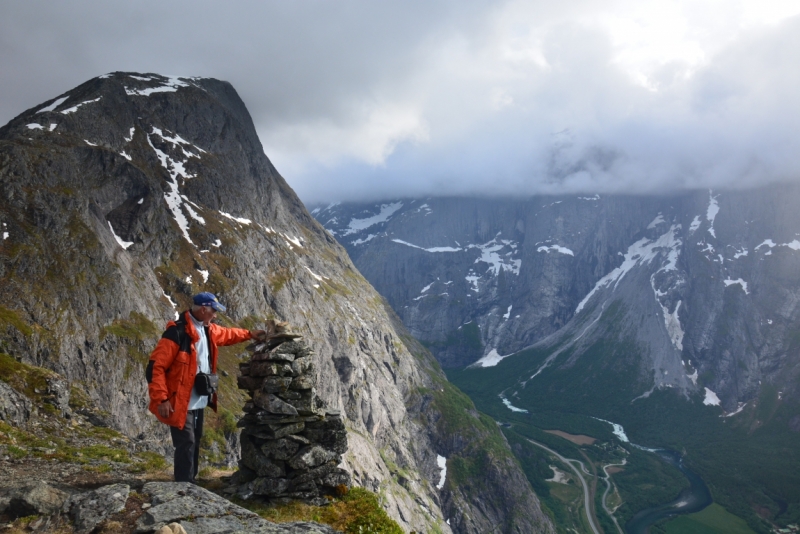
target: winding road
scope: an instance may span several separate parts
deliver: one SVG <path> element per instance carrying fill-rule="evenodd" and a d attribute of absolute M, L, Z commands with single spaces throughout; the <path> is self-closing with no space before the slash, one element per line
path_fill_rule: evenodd
<path fill-rule="evenodd" d="M 614 523 L 619 533 L 624 534 L 622 529 L 618 523 L 613 511 L 608 508 L 606 504 L 606 500 L 609 492 L 612 486 L 611 477 L 606 468 L 617 466 L 622 466 L 626 465 L 626 460 L 623 459 L 622 463 L 612 464 L 608 464 L 602 467 L 605 476 L 606 488 L 603 494 L 601 502 L 604 510 Z"/>
<path fill-rule="evenodd" d="M 581 472 L 572 462 L 577 462 L 586 474 L 590 474 L 582 461 L 575 459 L 569 459 L 564 457 L 555 451 L 544 445 L 533 440 L 528 439 L 529 442 L 547 451 L 555 456 L 571 468 L 578 477 L 583 487 L 584 495 L 584 504 L 586 512 L 586 516 L 589 524 L 594 534 L 602 534 L 597 525 L 597 520 L 593 513 L 593 509 L 591 505 L 592 500 L 592 496 L 587 483 Z"/>

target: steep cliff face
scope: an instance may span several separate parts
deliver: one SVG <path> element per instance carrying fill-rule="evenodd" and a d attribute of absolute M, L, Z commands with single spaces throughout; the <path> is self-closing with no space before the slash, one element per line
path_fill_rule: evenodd
<path fill-rule="evenodd" d="M 170 78 L 152 74 L 115 73 L 96 78 L 15 118 L 0 130 L 0 280 L 4 296 L 0 308 L 0 350 L 28 363 L 52 369 L 88 394 L 114 427 L 157 448 L 168 441 L 166 431 L 148 413 L 143 367 L 165 323 L 200 290 L 214 291 L 229 308 L 221 323 L 254 328 L 270 316 L 292 323 L 316 352 L 317 394 L 347 418 L 349 449 L 343 464 L 357 483 L 380 493 L 388 512 L 409 530 L 450 532 L 472 532 L 485 532 L 488 525 L 502 524 L 505 532 L 553 531 L 497 429 L 462 419 L 473 405 L 448 383 L 435 361 L 405 333 L 374 289 L 361 277 L 337 242 L 313 219 L 264 154 L 247 111 L 231 85 L 212 79 Z M 484 458 L 494 467 L 492 479 L 460 489 L 452 478 L 439 485 L 438 454 L 447 457 L 447 464 Z M 232 374 L 222 379 L 222 406 L 237 413 L 243 400 L 235 385 L 237 349 L 222 351 L 220 366 Z M 469 447 L 448 445 L 448 431 L 473 441 Z M 456 428 L 439 423 L 450 409 L 460 420 Z M 519 497 L 513 502 L 497 503 L 495 496 L 505 492 Z M 461 482 L 468 483 L 474 475 L 466 472 Z"/>
<path fill-rule="evenodd" d="M 710 391 L 729 412 L 758 395 L 760 383 L 769 383 L 786 395 L 797 396 L 798 357 L 796 344 L 800 289 L 800 215 L 796 210 L 800 189 L 793 184 L 750 191 L 703 191 L 671 197 L 581 196 L 519 200 L 453 199 L 401 200 L 372 204 L 340 204 L 317 208 L 314 215 L 345 245 L 358 268 L 397 311 L 414 336 L 424 341 L 445 367 L 488 366 L 527 347 L 557 348 L 559 354 L 569 349 L 572 361 L 600 339 L 633 342 L 638 348 L 638 381 L 631 395 L 645 395 L 657 388 L 675 387 L 688 393 Z"/>

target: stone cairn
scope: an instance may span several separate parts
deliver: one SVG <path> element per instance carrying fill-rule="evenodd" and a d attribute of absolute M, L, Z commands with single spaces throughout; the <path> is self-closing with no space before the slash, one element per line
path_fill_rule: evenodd
<path fill-rule="evenodd" d="M 286 323 L 268 321 L 266 337 L 246 347 L 252 354 L 250 361 L 240 363 L 239 388 L 247 391 L 252 398 L 244 405 L 245 416 L 237 424 L 242 428 L 240 469 L 233 477 L 231 489 L 245 499 L 259 496 L 271 501 L 301 500 L 319 506 L 328 502 L 324 495 L 341 495 L 351 483 L 349 474 L 337 466 L 347 448 L 346 431 L 340 413 L 326 409 L 324 402 L 315 393 L 316 380 L 315 367 L 312 361 L 313 352 L 304 342 L 297 340 L 300 336 L 291 333 Z"/>

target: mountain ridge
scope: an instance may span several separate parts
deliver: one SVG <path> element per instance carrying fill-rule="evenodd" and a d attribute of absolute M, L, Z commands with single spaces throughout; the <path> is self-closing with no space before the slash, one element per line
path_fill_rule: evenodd
<path fill-rule="evenodd" d="M 361 271 L 389 301 L 415 336 L 427 344 L 445 367 L 494 364 L 503 358 L 553 339 L 591 335 L 591 325 L 614 298 L 621 297 L 633 311 L 627 322 L 650 356 L 651 387 L 675 387 L 688 392 L 709 386 L 730 412 L 756 395 L 759 379 L 777 380 L 787 394 L 798 395 L 790 377 L 778 371 L 786 366 L 796 376 L 796 359 L 788 352 L 793 323 L 800 318 L 792 296 L 800 282 L 796 269 L 800 222 L 791 207 L 800 196 L 800 188 L 791 184 L 750 191 L 702 191 L 669 197 L 580 196 L 515 199 L 430 198 L 423 200 L 391 200 L 369 204 L 342 204 L 317 208 L 314 215 L 343 243 Z M 718 333 L 735 330 L 732 341 Z M 358 221 L 371 221 L 370 227 L 360 228 Z"/>

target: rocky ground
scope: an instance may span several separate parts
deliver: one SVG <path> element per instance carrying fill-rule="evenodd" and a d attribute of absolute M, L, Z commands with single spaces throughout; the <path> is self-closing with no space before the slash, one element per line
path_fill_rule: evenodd
<path fill-rule="evenodd" d="M 225 496 L 233 470 L 225 468 L 224 458 L 212 452 L 213 442 L 202 447 L 200 486 L 172 482 L 172 467 L 164 457 L 170 453 L 168 438 L 153 436 L 128 437 L 106 425 L 107 414 L 91 406 L 78 390 L 68 388 L 60 376 L 47 370 L 12 362 L 6 357 L 0 359 L 11 374 L 6 377 L 15 387 L 0 379 L 4 402 L 0 403 L 0 533 L 45 532 L 61 534 L 159 533 L 162 526 L 180 524 L 187 534 L 243 533 L 288 534 L 327 534 L 348 529 L 357 522 L 376 521 L 388 527 L 380 532 L 402 532 L 382 511 L 374 494 L 356 488 L 322 508 L 287 501 L 274 505 L 258 499 L 233 502 Z M 336 528 L 307 520 L 321 517 Z M 223 463 L 215 466 L 214 457 Z"/>

